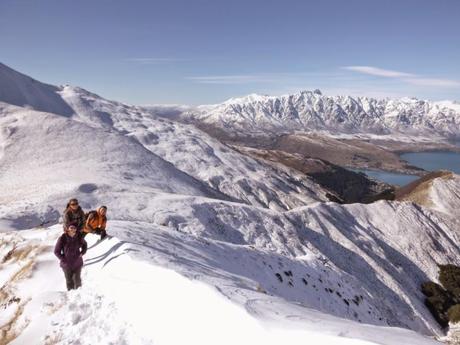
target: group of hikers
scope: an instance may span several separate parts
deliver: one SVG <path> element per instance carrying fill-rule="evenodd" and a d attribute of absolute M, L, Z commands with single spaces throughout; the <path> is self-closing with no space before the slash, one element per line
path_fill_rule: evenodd
<path fill-rule="evenodd" d="M 67 205 L 63 215 L 63 233 L 58 239 L 56 243 L 54 252 L 60 261 L 60 266 L 64 273 L 66 282 L 67 290 L 78 289 L 81 285 L 81 272 L 83 265 L 83 257 L 87 250 L 87 243 L 84 238 L 89 233 L 100 235 L 102 241 L 107 235 L 106 229 L 107 217 L 107 206 L 102 206 L 85 214 L 77 199 L 71 199 Z"/>

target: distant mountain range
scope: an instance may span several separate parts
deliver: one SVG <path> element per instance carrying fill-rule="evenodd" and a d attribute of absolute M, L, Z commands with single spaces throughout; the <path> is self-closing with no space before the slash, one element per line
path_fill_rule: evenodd
<path fill-rule="evenodd" d="M 423 282 L 437 280 L 439 263 L 460 265 L 458 214 L 460 207 L 460 175 L 441 173 L 407 187 L 399 195 L 404 202 L 382 200 L 368 204 L 357 203 L 349 194 L 365 187 L 377 193 L 379 186 L 323 160 L 281 150 L 274 150 L 224 143 L 193 126 L 156 116 L 182 117 L 198 116 L 221 125 L 246 130 L 245 123 L 252 123 L 256 129 L 274 128 L 307 129 L 307 109 L 319 109 L 311 119 L 320 128 L 352 130 L 344 125 L 351 121 L 360 129 L 372 119 L 352 98 L 344 98 L 342 106 L 317 91 L 279 98 L 254 95 L 213 106 L 187 107 L 141 107 L 108 100 L 78 87 L 47 85 L 0 64 L 0 209 L 1 306 L 0 324 L 7 324 L 1 338 L 19 344 L 35 343 L 32 339 L 77 343 L 76 337 L 93 344 L 109 338 L 118 324 L 114 322 L 115 309 L 120 311 L 122 323 L 113 343 L 147 343 L 157 339 L 157 327 L 143 340 L 124 341 L 124 335 L 141 334 L 146 325 L 138 315 L 150 315 L 175 331 L 178 324 L 176 313 L 167 318 L 151 301 L 152 292 L 209 328 L 202 320 L 203 314 L 228 316 L 226 310 L 209 303 L 208 293 L 197 295 L 184 279 L 168 279 L 149 269 L 159 265 L 192 279 L 205 283 L 257 318 L 335 336 L 365 339 L 368 343 L 421 345 L 436 343 L 407 329 L 431 336 L 442 335 L 443 331 L 426 306 L 420 287 Z M 64 294 L 64 278 L 51 252 L 56 238 L 62 234 L 62 226 L 57 222 L 69 197 L 77 197 L 85 211 L 102 204 L 108 205 L 110 238 L 97 245 L 95 235 L 88 235 L 90 246 L 85 258 L 84 287 L 74 293 Z M 432 118 L 439 128 L 451 129 L 446 120 L 450 116 L 457 121 L 458 113 L 444 106 L 420 103 L 418 115 L 407 115 L 417 129 L 415 118 Z M 353 158 L 366 160 L 362 152 L 339 140 L 323 139 L 314 137 L 315 151 L 324 150 L 329 157 L 342 146 L 350 147 Z M 393 101 L 369 101 L 368 108 L 390 107 Z M 232 324 L 233 333 L 246 335 L 249 327 Z M 282 145 L 303 148 L 304 141 L 292 141 Z M 349 205 L 329 201 L 349 196 Z M 178 301 L 179 297 L 195 302 L 194 307 Z M 379 159 L 386 153 L 369 146 Z M 423 106 L 430 110 L 429 115 L 422 115 Z M 239 121 L 225 123 L 226 116 Z M 349 101 L 348 113 L 341 108 Z M 212 312 L 200 307 L 212 305 Z M 342 115 L 332 116 L 329 108 Z M 314 170 L 315 179 L 306 173 Z M 197 330 L 200 341 L 204 332 Z"/>
<path fill-rule="evenodd" d="M 229 132 L 257 133 L 325 130 L 336 134 L 343 133 L 400 134 L 410 135 L 439 136 L 451 139 L 460 139 L 460 103 L 455 101 L 432 102 L 413 98 L 389 99 L 378 99 L 365 97 L 333 96 L 323 95 L 319 89 L 312 91 L 302 91 L 293 95 L 271 96 L 252 94 L 239 98 L 232 98 L 220 104 L 193 107 L 185 106 L 158 106 L 137 108 L 163 116 L 190 121 L 196 121 L 217 127 Z M 67 86 L 54 86 L 39 82 L 0 63 L 0 101 L 19 106 L 28 106 L 34 109 L 69 116 L 76 111 L 59 95 Z M 74 88 L 86 93 L 84 89 Z"/>
<path fill-rule="evenodd" d="M 260 133 L 287 131 L 287 132 L 298 131 L 325 130 L 334 133 L 404 134 L 409 135 L 440 136 L 451 139 L 460 137 L 460 103 L 453 101 L 432 102 L 413 98 L 389 99 L 379 99 L 364 97 L 336 96 L 325 96 L 318 90 L 312 91 L 302 91 L 296 94 L 280 96 L 268 96 L 253 94 L 240 98 L 233 98 L 220 104 L 200 106 L 182 111 L 179 116 L 182 120 L 197 121 L 223 129 L 229 132 Z"/>

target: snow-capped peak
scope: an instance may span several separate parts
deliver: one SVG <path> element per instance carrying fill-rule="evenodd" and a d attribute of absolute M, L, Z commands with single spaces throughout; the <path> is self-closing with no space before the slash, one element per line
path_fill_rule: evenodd
<path fill-rule="evenodd" d="M 30 107 L 36 110 L 41 111 L 62 114 L 60 115 L 71 116 L 74 112 L 58 94 L 60 88 L 49 84 L 42 83 L 28 76 L 16 71 L 1 63 L 0 64 L 0 101 L 18 106 L 26 107 Z"/>
<path fill-rule="evenodd" d="M 270 96 L 266 95 L 262 95 L 255 93 L 253 93 L 248 95 L 240 97 L 235 97 L 231 98 L 224 102 L 222 103 L 225 104 L 245 104 L 255 102 L 263 102 L 270 98 Z"/>
<path fill-rule="evenodd" d="M 367 97 L 335 96 L 324 95 L 318 90 L 312 91 L 301 91 L 295 94 L 278 96 L 264 96 L 253 94 L 239 98 L 233 98 L 223 103 L 212 106 L 199 108 L 199 111 L 190 111 L 183 115 L 228 130 L 236 130 L 244 132 L 256 130 L 261 132 L 274 129 L 281 129 L 285 131 L 312 130 L 327 130 L 337 133 L 367 133 L 378 134 L 399 133 L 419 135 L 419 134 L 449 137 L 460 137 L 460 106 L 454 102 L 433 102 L 412 98 L 390 99 L 379 99 Z"/>

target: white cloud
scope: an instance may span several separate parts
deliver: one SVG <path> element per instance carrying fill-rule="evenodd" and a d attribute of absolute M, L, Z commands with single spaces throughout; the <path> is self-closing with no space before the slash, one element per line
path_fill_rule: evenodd
<path fill-rule="evenodd" d="M 388 70 L 370 66 L 345 66 L 347 67 L 342 67 L 345 69 L 362 73 L 377 76 L 392 78 L 414 77 L 416 77 L 415 75 L 403 72 L 394 71 L 392 70 Z"/>
<path fill-rule="evenodd" d="M 364 74 L 388 78 L 398 79 L 404 82 L 414 85 L 420 86 L 441 87 L 460 87 L 460 82 L 455 80 L 444 79 L 434 78 L 427 78 L 420 75 L 397 71 L 382 69 L 377 67 L 367 66 L 346 66 L 341 68 L 348 70 Z"/>

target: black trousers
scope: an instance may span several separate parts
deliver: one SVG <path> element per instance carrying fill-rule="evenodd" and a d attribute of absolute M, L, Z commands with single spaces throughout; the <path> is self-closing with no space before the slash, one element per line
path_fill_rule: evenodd
<path fill-rule="evenodd" d="M 63 269 L 65 275 L 67 290 L 77 289 L 77 288 L 81 287 L 81 267 L 77 269 Z"/>

